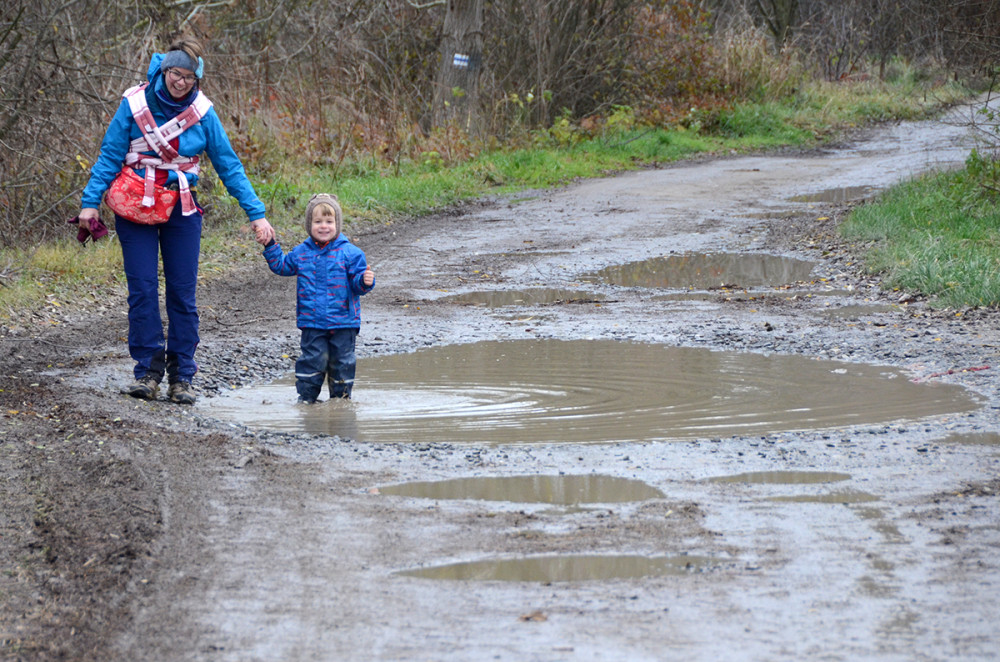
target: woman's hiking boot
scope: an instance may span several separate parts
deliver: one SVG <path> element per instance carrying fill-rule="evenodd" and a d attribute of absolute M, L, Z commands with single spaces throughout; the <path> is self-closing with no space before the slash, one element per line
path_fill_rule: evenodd
<path fill-rule="evenodd" d="M 189 382 L 181 381 L 177 381 L 169 385 L 167 394 L 170 401 L 179 404 L 191 405 L 195 403 L 196 397 Z"/>
<path fill-rule="evenodd" d="M 159 380 L 150 375 L 146 375 L 129 385 L 124 389 L 124 393 L 135 398 L 149 400 L 156 400 L 159 390 Z"/>

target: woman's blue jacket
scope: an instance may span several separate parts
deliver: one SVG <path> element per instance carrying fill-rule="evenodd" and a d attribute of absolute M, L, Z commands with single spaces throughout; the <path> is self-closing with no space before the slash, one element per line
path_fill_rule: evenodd
<path fill-rule="evenodd" d="M 236 199 L 250 220 L 266 218 L 266 208 L 256 194 L 247 176 L 243 165 L 233 149 L 214 107 L 198 123 L 184 131 L 179 137 L 178 153 L 184 156 L 196 156 L 205 153 L 231 196 Z M 82 208 L 98 208 L 105 192 L 121 170 L 131 141 L 142 136 L 132 116 L 127 99 L 122 99 L 104 137 L 98 158 L 91 170 L 91 175 L 82 195 Z M 147 73 L 149 84 L 146 90 L 147 102 L 155 120 L 160 126 L 177 114 L 167 114 L 156 99 L 155 88 L 164 85 L 160 67 L 164 54 L 153 54 Z M 176 172 L 168 171 L 168 183 L 177 182 Z M 198 179 L 195 175 L 187 174 L 190 185 L 195 187 Z M 142 175 L 145 169 L 139 168 L 136 173 Z"/>

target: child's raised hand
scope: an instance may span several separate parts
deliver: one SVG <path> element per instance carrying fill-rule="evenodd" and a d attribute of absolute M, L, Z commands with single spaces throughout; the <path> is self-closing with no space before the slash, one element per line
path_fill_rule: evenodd
<path fill-rule="evenodd" d="M 366 269 L 363 275 L 363 283 L 365 287 L 370 287 L 374 284 L 375 277 L 374 273 L 370 266 L 366 266 Z"/>

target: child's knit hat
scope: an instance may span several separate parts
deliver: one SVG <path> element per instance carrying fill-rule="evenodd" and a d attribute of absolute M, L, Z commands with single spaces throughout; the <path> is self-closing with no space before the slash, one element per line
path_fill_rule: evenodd
<path fill-rule="evenodd" d="M 333 194 L 319 193 L 312 196 L 307 204 L 305 219 L 305 226 L 307 233 L 311 236 L 313 213 L 317 205 L 325 203 L 332 207 L 335 214 L 337 235 L 341 234 L 342 226 L 342 211 L 337 196 Z"/>

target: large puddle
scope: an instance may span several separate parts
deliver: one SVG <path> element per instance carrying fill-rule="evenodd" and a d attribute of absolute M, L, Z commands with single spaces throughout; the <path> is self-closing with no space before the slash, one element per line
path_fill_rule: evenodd
<path fill-rule="evenodd" d="M 654 576 L 681 575 L 703 570 L 711 566 L 713 562 L 711 558 L 691 556 L 655 557 L 620 555 L 561 555 L 458 563 L 399 572 L 400 575 L 442 580 L 543 582 L 541 583 L 633 579 Z"/>
<path fill-rule="evenodd" d="M 292 377 L 261 387 L 244 389 L 211 400 L 207 405 L 212 415 L 256 428 L 349 438 L 369 442 L 581 443 L 685 440 L 882 423 L 970 411 L 979 405 L 969 392 L 957 385 L 912 382 L 898 369 L 799 357 L 728 352 L 606 340 L 594 341 L 535 340 L 503 342 L 495 341 L 430 348 L 410 353 L 360 359 L 353 399 L 298 406 Z"/>
<path fill-rule="evenodd" d="M 665 497 L 664 493 L 641 481 L 594 474 L 590 475 L 562 475 L 548 476 L 540 475 L 497 477 L 473 477 L 434 481 L 421 481 L 379 487 L 380 494 L 442 500 L 475 500 L 568 505 L 635 502 Z"/>
<path fill-rule="evenodd" d="M 808 280 L 814 266 L 812 262 L 764 254 L 726 253 L 707 254 L 693 253 L 661 257 L 620 265 L 615 265 L 581 277 L 582 282 L 598 281 L 620 286 L 671 289 L 695 289 L 773 287 Z"/>

